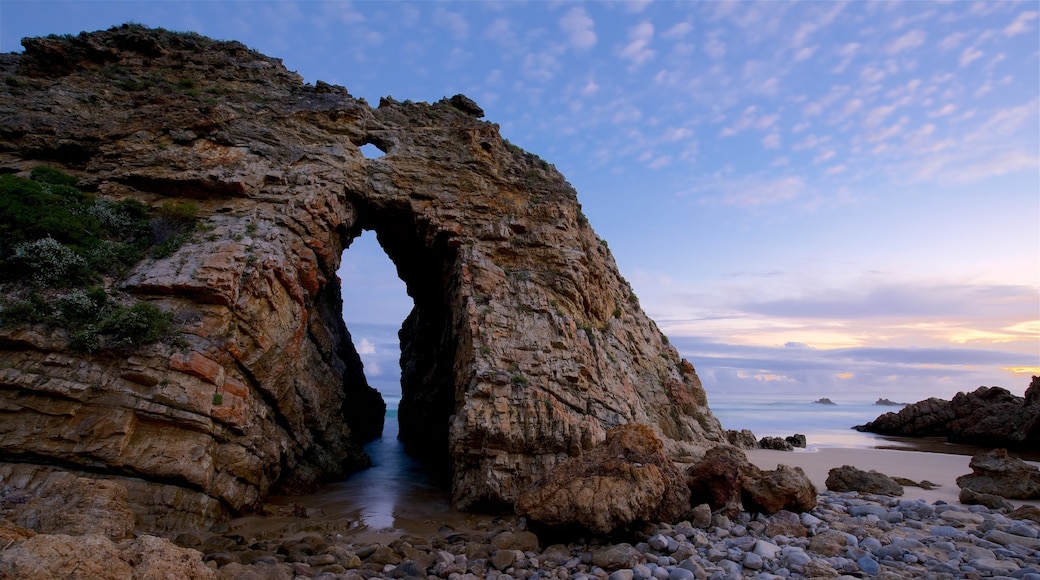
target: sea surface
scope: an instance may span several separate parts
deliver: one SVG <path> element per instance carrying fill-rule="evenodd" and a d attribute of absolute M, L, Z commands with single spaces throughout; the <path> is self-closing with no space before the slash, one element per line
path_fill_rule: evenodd
<path fill-rule="evenodd" d="M 786 437 L 797 433 L 807 435 L 807 452 L 829 447 L 858 448 L 869 448 L 891 445 L 894 440 L 876 435 L 855 431 L 851 427 L 864 424 L 887 412 L 898 412 L 903 406 L 888 406 L 862 402 L 843 402 L 832 405 L 816 403 L 809 400 L 789 400 L 747 397 L 735 398 L 713 398 L 709 397 L 709 407 L 725 429 L 750 429 L 758 439 L 767 436 Z"/>

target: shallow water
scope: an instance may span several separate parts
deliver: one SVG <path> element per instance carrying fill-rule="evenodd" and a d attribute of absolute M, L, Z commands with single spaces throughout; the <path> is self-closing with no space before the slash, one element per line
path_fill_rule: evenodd
<path fill-rule="evenodd" d="M 232 528 L 242 535 L 278 535 L 309 531 L 337 533 L 353 537 L 360 541 L 382 541 L 398 537 L 402 534 L 427 535 L 434 533 L 445 524 L 458 530 L 473 529 L 482 521 L 489 521 L 491 517 L 458 512 L 452 508 L 448 490 L 437 486 L 416 461 L 404 453 L 402 444 L 397 440 L 398 430 L 396 410 L 390 410 L 387 415 L 382 437 L 364 446 L 373 463 L 370 468 L 354 473 L 347 480 L 326 485 L 311 494 L 299 496 L 280 496 L 269 498 L 270 511 L 291 511 L 292 505 L 307 509 L 308 517 L 272 516 L 239 518 L 232 523 Z"/>

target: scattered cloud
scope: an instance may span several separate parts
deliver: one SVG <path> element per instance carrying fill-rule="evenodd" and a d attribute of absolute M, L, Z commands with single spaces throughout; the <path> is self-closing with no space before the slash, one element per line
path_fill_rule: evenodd
<path fill-rule="evenodd" d="M 727 46 L 721 39 L 722 34 L 721 31 L 713 31 L 708 36 L 704 43 L 703 48 L 706 54 L 717 60 L 721 59 L 727 54 Z"/>
<path fill-rule="evenodd" d="M 1032 29 L 1032 22 L 1038 18 L 1038 12 L 1034 11 L 1028 11 L 1020 14 L 1005 28 L 1003 30 L 1004 35 L 1009 36 L 1013 36 L 1027 32 Z"/>
<path fill-rule="evenodd" d="M 649 48 L 649 44 L 654 35 L 654 26 L 649 22 L 642 22 L 631 28 L 629 32 L 630 42 L 623 47 L 620 51 L 621 57 L 637 65 L 640 65 L 654 57 L 655 52 Z"/>
<path fill-rule="evenodd" d="M 669 40 L 675 40 L 685 36 L 693 31 L 693 25 L 689 22 L 681 22 L 675 24 L 662 33 L 662 37 Z"/>
<path fill-rule="evenodd" d="M 962 67 L 967 66 L 984 55 L 984 52 L 974 47 L 967 47 L 960 55 L 959 62 Z"/>
<path fill-rule="evenodd" d="M 442 7 L 438 7 L 434 13 L 434 22 L 440 26 L 446 28 L 456 40 L 464 40 L 468 37 L 469 31 L 469 24 L 465 16 L 460 12 L 454 12 Z"/>
<path fill-rule="evenodd" d="M 597 41 L 597 37 L 594 29 L 594 21 L 583 8 L 575 7 L 568 11 L 559 21 L 560 28 L 566 33 L 570 45 L 579 49 L 586 49 L 595 45 Z"/>
<path fill-rule="evenodd" d="M 891 54 L 895 54 L 918 47 L 925 42 L 927 35 L 924 31 L 918 29 L 914 29 L 896 39 L 889 47 L 888 52 Z"/>

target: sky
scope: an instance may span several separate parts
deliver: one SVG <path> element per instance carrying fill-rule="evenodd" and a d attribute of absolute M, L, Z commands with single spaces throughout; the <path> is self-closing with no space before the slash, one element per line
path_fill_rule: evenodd
<path fill-rule="evenodd" d="M 519 2 L 86 2 L 0 0 L 0 52 L 20 51 L 21 37 L 104 29 L 127 21 L 240 42 L 282 61 L 309 81 L 336 83 L 374 104 L 383 96 L 431 102 L 462 92 L 475 100 L 507 139 L 555 164 L 576 188 L 586 216 L 609 247 L 647 312 L 697 369 L 711 400 L 747 396 L 860 401 L 882 397 L 908 402 L 996 384 L 1021 395 L 1040 364 L 1040 2 Z M 393 396 L 399 375 L 396 330 L 412 305 L 392 266 L 369 232 L 344 254 L 345 317 L 372 383 Z"/>

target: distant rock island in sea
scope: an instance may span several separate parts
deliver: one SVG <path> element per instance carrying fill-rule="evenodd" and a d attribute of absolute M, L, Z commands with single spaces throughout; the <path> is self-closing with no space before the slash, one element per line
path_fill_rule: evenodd
<path fill-rule="evenodd" d="M 833 401 L 826 397 L 824 397 L 812 402 L 815 404 L 828 405 L 837 405 Z"/>
<path fill-rule="evenodd" d="M 873 405 L 886 406 L 905 406 L 910 403 L 901 403 L 892 401 L 886 398 L 879 398 Z"/>

